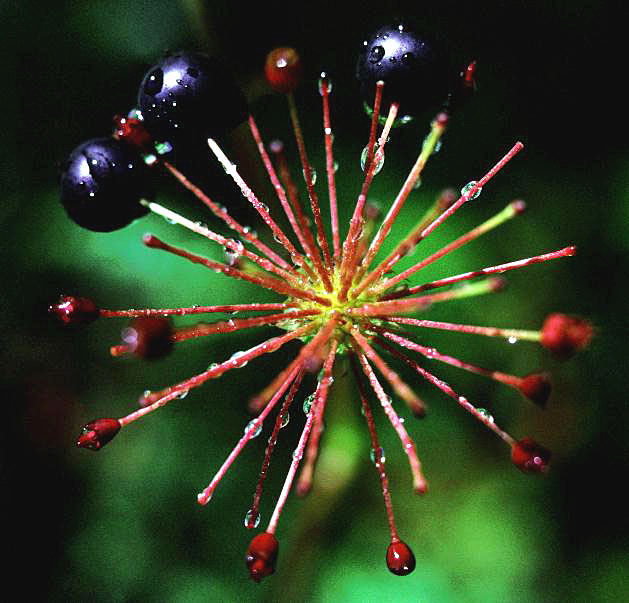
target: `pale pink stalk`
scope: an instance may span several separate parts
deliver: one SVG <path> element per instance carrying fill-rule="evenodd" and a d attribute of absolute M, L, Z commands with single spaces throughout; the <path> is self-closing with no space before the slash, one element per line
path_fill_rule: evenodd
<path fill-rule="evenodd" d="M 377 294 L 403 281 L 419 271 L 428 265 L 483 235 L 497 226 L 502 224 L 507 220 L 523 212 L 525 208 L 524 201 L 514 201 L 503 210 L 477 227 L 471 230 L 453 241 L 415 265 L 395 276 L 384 280 L 370 289 L 370 294 Z M 397 262 L 394 255 L 390 260 L 386 262 L 378 268 L 379 276 L 391 270 Z M 361 291 L 363 287 L 356 289 L 357 294 Z"/>
<path fill-rule="evenodd" d="M 576 252 L 576 246 L 570 246 L 560 250 L 498 265 L 464 273 L 440 279 L 427 283 L 409 288 L 403 291 L 384 296 L 384 299 L 392 299 L 409 295 L 436 288 L 453 284 L 471 279 L 476 277 L 503 273 L 512 270 L 547 261 L 565 257 L 573 256 Z"/>
<path fill-rule="evenodd" d="M 361 401 L 363 415 L 365 416 L 370 436 L 372 449 L 375 455 L 375 465 L 380 479 L 385 508 L 391 536 L 392 542 L 397 542 L 399 538 L 395 522 L 390 490 L 387 476 L 381 456 L 376 453 L 381 449 L 378 438 L 372 412 L 368 402 L 363 380 L 360 375 L 356 361 L 355 355 L 352 355 L 352 367 L 358 388 Z"/>
<path fill-rule="evenodd" d="M 422 150 L 382 223 L 367 252 L 361 263 L 357 277 L 361 278 L 370 265 L 385 239 L 388 235 L 394 222 L 416 184 L 427 161 L 432 154 L 444 131 L 448 120 L 448 115 L 444 113 L 439 113 L 432 124 L 431 132 L 422 146 Z M 374 277 L 370 276 L 366 279 L 368 285 Z"/>
<path fill-rule="evenodd" d="M 429 328 L 494 337 L 502 337 L 514 341 L 523 340 L 540 342 L 541 336 L 541 331 L 490 327 L 479 326 L 427 320 L 402 317 L 388 316 L 386 320 L 397 323 Z"/>
<path fill-rule="evenodd" d="M 324 270 L 319 253 L 313 241 L 308 240 L 298 222 L 287 198 L 286 193 L 279 180 L 264 145 L 253 116 L 249 115 L 249 124 L 250 130 L 258 148 L 261 157 L 270 179 L 276 191 L 277 195 L 292 228 L 307 256 L 311 259 L 320 277 L 324 280 L 327 275 Z"/>
<path fill-rule="evenodd" d="M 245 257 L 258 265 L 263 269 L 279 276 L 294 285 L 298 284 L 297 278 L 295 274 L 278 267 L 271 261 L 256 254 L 246 249 L 242 242 L 227 238 L 211 230 L 205 225 L 199 222 L 194 222 L 159 204 L 152 202 L 142 202 L 149 210 L 173 223 L 176 223 L 225 247 L 239 256 Z"/>
<path fill-rule="evenodd" d="M 117 310 L 103 309 L 99 309 L 99 315 L 106 318 L 117 317 L 123 317 L 130 318 L 154 316 L 167 316 L 174 315 L 179 316 L 208 313 L 227 313 L 256 311 L 266 311 L 283 310 L 299 306 L 297 302 L 292 302 L 288 303 L 260 303 L 219 305 L 211 306 L 197 306 L 176 308 L 142 309 Z"/>
<path fill-rule="evenodd" d="M 314 219 L 317 232 L 317 241 L 323 253 L 326 271 L 331 271 L 331 260 L 330 253 L 323 225 L 319 203 L 312 180 L 312 169 L 307 154 L 304 140 L 298 116 L 297 108 L 295 103 L 293 93 L 288 93 L 287 98 L 289 107 L 289 111 L 305 179 Z"/>
<path fill-rule="evenodd" d="M 318 455 L 319 442 L 321 434 L 323 430 L 323 420 L 330 384 L 333 379 L 332 375 L 332 371 L 338 345 L 336 340 L 332 340 L 329 352 L 325 361 L 323 369 L 323 375 L 321 379 L 321 386 L 317 388 L 318 393 L 313 402 L 315 406 L 315 416 L 313 430 L 309 439 L 306 451 L 306 458 L 296 486 L 298 495 L 304 495 L 310 491 L 314 473 L 314 468 Z"/>
<path fill-rule="evenodd" d="M 386 363 L 369 344 L 366 338 L 362 335 L 357 326 L 351 330 L 352 337 L 360 347 L 366 356 L 377 368 L 393 388 L 396 394 L 404 400 L 411 411 L 416 416 L 423 416 L 425 413 L 425 407 L 423 402 L 413 391 L 400 377 L 397 372 L 390 368 Z"/>
<path fill-rule="evenodd" d="M 293 270 L 295 269 L 270 248 L 262 242 L 252 230 L 242 226 L 241 224 L 231 217 L 226 208 L 216 203 L 203 191 L 191 182 L 169 162 L 162 160 L 162 163 L 167 169 L 184 187 L 190 191 L 209 208 L 212 213 L 221 219 L 233 230 L 280 266 L 286 270 Z"/>
<path fill-rule="evenodd" d="M 511 447 L 515 442 L 514 438 L 497 426 L 494 421 L 493 417 L 485 413 L 481 412 L 464 397 L 459 395 L 444 381 L 438 378 L 396 349 L 379 340 L 379 345 L 393 354 L 415 370 L 427 380 L 439 389 L 452 398 L 461 406 L 500 437 L 506 443 Z"/>
<path fill-rule="evenodd" d="M 362 368 L 384 411 L 396 432 L 402 444 L 404 450 L 407 455 L 413 480 L 413 488 L 416 493 L 424 493 L 427 489 L 427 484 L 421 469 L 421 464 L 417 455 L 415 444 L 408 434 L 401 420 L 393 408 L 390 398 L 384 391 L 365 355 L 358 350 L 357 355 Z"/>
<path fill-rule="evenodd" d="M 244 280 L 279 293 L 313 301 L 326 305 L 330 305 L 329 301 L 305 289 L 293 287 L 284 282 L 274 278 L 258 275 L 253 275 L 238 269 L 203 257 L 165 243 L 155 236 L 150 234 L 144 236 L 143 242 L 146 246 L 157 249 L 169 252 L 189 260 L 191 262 L 203 265 L 213 270 L 234 278 Z"/>
<path fill-rule="evenodd" d="M 326 168 L 328 184 L 328 189 L 330 209 L 331 229 L 333 242 L 334 258 L 334 263 L 338 265 L 340 258 L 341 251 L 338 218 L 338 213 L 335 180 L 335 174 L 336 168 L 332 148 L 332 132 L 330 116 L 329 99 L 330 88 L 327 79 L 324 79 L 320 88 L 322 100 L 324 135 L 326 158 Z"/>
<path fill-rule="evenodd" d="M 343 255 L 340 273 L 342 285 L 339 294 L 339 300 L 345 301 L 354 276 L 354 267 L 357 261 L 356 252 L 364 222 L 363 215 L 364 208 L 371 183 L 376 173 L 377 167 L 380 163 L 384 155 L 384 148 L 388 140 L 390 131 L 397 116 L 399 108 L 398 103 L 392 103 L 385 123 L 378 141 L 378 148 L 372 161 L 366 169 L 365 177 L 349 226 L 348 233 L 343 244 Z"/>
<path fill-rule="evenodd" d="M 199 374 L 161 391 L 153 393 L 145 397 L 146 401 L 151 403 L 119 419 L 121 426 L 125 426 L 163 406 L 175 398 L 188 391 L 201 385 L 210 379 L 218 378 L 228 371 L 243 366 L 252 360 L 264 354 L 275 352 L 288 342 L 298 338 L 314 330 L 316 325 L 308 324 L 291 332 L 278 337 L 271 338 L 238 355 L 218 364 Z"/>
<path fill-rule="evenodd" d="M 250 422 L 247 426 L 243 435 L 237 444 L 230 453 L 209 484 L 197 497 L 199 504 L 204 505 L 208 503 L 212 496 L 214 491 L 233 463 L 250 440 L 257 435 L 258 429 L 261 429 L 263 423 L 267 416 L 275 406 L 286 390 L 299 373 L 299 369 L 295 369 L 282 384 L 261 414 Z"/>
<path fill-rule="evenodd" d="M 269 438 L 254 495 L 253 502 L 251 508 L 251 517 L 258 517 L 260 501 L 264 482 L 266 478 L 272 453 L 276 444 L 280 429 L 302 381 L 304 374 L 303 369 L 300 369 L 296 377 L 292 383 L 291 387 L 277 416 L 273 431 Z"/>
<path fill-rule="evenodd" d="M 292 243 L 273 219 L 269 212 L 269 208 L 260 201 L 238 172 L 237 167 L 233 164 L 214 140 L 210 137 L 207 142 L 210 148 L 227 173 L 234 181 L 241 191 L 244 197 L 250 202 L 273 233 L 274 238 L 282 245 L 289 254 L 294 263 L 304 270 L 312 279 L 316 281 L 316 276 L 312 271 L 303 255 L 299 253 Z"/>

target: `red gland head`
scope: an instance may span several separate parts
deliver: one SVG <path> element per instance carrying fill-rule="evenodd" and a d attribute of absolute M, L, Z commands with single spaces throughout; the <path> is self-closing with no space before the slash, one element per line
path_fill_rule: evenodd
<path fill-rule="evenodd" d="M 409 546 L 401 541 L 397 541 L 390 544 L 387 550 L 386 559 L 388 569 L 393 573 L 400 576 L 404 576 L 413 572 L 416 565 L 416 561 L 413 553 Z"/>
<path fill-rule="evenodd" d="M 543 346 L 550 350 L 556 355 L 561 358 L 566 358 L 578 351 L 586 347 L 589 343 L 593 335 L 593 329 L 590 323 L 584 319 L 559 313 L 555 313 L 548 316 L 545 321 L 542 330 L 541 342 Z"/>
<path fill-rule="evenodd" d="M 545 407 L 549 396 L 551 392 L 551 385 L 550 376 L 544 372 L 539 374 L 531 374 L 522 378 L 518 387 L 521 393 L 536 404 L 542 407 Z"/>
<path fill-rule="evenodd" d="M 172 339 L 173 329 L 170 320 L 166 317 L 158 316 L 136 318 L 123 332 L 122 337 L 123 341 L 127 344 L 129 351 L 143 358 L 152 359 L 160 358 L 166 355 L 171 351 L 173 343 Z"/>
<path fill-rule="evenodd" d="M 526 473 L 539 473 L 547 471 L 551 455 L 550 451 L 536 443 L 533 439 L 526 437 L 513 444 L 511 453 L 512 461 L 520 470 Z"/>
<path fill-rule="evenodd" d="M 246 563 L 251 577 L 254 581 L 259 582 L 265 577 L 274 573 L 278 554 L 279 544 L 275 536 L 268 532 L 264 532 L 255 536 L 248 547 L 246 557 Z"/>
<path fill-rule="evenodd" d="M 268 82 L 275 91 L 287 94 L 295 91 L 301 79 L 302 73 L 302 64 L 298 53 L 294 48 L 286 47 L 281 47 L 273 50 L 268 54 L 265 63 L 265 75 Z"/>
<path fill-rule="evenodd" d="M 96 320 L 99 316 L 99 309 L 93 301 L 87 298 L 74 297 L 70 296 L 61 296 L 57 304 L 49 306 L 49 312 L 56 315 L 64 324 L 87 324 Z"/>
<path fill-rule="evenodd" d="M 76 445 L 81 448 L 86 448 L 91 450 L 98 451 L 114 437 L 119 432 L 121 425 L 118 419 L 105 418 L 92 421 L 86 424 L 83 428 Z"/>
<path fill-rule="evenodd" d="M 127 117 L 116 115 L 113 119 L 115 126 L 114 137 L 120 140 L 123 140 L 137 148 L 141 151 L 150 151 L 154 145 L 153 139 L 144 126 L 143 122 L 139 118 Z"/>

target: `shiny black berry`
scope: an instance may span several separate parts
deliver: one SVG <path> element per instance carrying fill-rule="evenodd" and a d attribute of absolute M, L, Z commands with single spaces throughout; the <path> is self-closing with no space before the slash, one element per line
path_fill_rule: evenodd
<path fill-rule="evenodd" d="M 179 52 L 165 56 L 147 72 L 141 84 L 138 95 L 138 106 L 144 118 L 144 126 L 156 140 L 171 142 L 174 146 L 204 141 L 209 137 L 216 137 L 231 130 L 247 118 L 248 113 L 246 100 L 229 73 L 220 61 L 199 53 Z"/>
<path fill-rule="evenodd" d="M 373 106 L 376 84 L 380 80 L 384 81 L 382 108 L 385 116 L 391 103 L 396 102 L 400 103 L 399 116 L 414 116 L 428 109 L 438 110 L 440 106 L 447 98 L 451 80 L 449 61 L 447 54 L 437 43 L 424 36 L 413 32 L 401 25 L 389 25 L 380 29 L 364 42 L 358 60 L 356 74 L 360 84 L 361 96 L 369 107 Z"/>
<path fill-rule="evenodd" d="M 153 195 L 148 169 L 136 149 L 124 142 L 111 137 L 91 139 L 76 148 L 62 167 L 60 182 L 61 186 L 61 201 L 70 218 L 80 226 L 94 231 L 107 232 L 124 227 L 137 218 L 146 214 L 148 210 L 138 202 L 143 198 L 151 199 Z"/>

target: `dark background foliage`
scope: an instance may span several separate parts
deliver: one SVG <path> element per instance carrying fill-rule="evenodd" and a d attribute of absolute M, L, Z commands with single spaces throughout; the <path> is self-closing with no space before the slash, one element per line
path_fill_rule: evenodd
<path fill-rule="evenodd" d="M 259 3 L 253 8 L 226 2 L 98 2 L 1 3 L 4 126 L 0 162 L 2 176 L 3 344 L 0 349 L 3 370 L 2 473 L 6 549 L 12 561 L 30 576 L 20 584 L 25 597 L 53 600 L 260 600 L 621 601 L 627 599 L 626 500 L 619 489 L 627 458 L 626 353 L 626 295 L 629 162 L 622 80 L 620 19 L 609 2 L 379 2 Z M 462 321 L 536 328 L 547 312 L 561 310 L 589 316 L 599 333 L 589 350 L 565 365 L 530 345 L 434 336 L 436 344 L 469 360 L 519 374 L 546 366 L 555 372 L 555 389 L 547 411 L 536 409 L 511 392 L 445 368 L 441 374 L 472 400 L 485 400 L 499 422 L 517 434 L 528 433 L 553 449 L 556 461 L 549 475 L 537 480 L 512 469 L 501 445 L 441 396 L 420 384 L 432 412 L 423 423 L 408 423 L 423 456 L 432 491 L 421 500 L 408 493 L 405 460 L 384 421 L 380 422 L 402 534 L 414 547 L 419 567 L 409 579 L 395 579 L 385 569 L 386 524 L 376 478 L 368 459 L 368 441 L 351 389 L 340 376 L 336 404 L 330 407 L 320 483 L 306 502 L 290 499 L 279 530 L 282 549 L 277 575 L 258 587 L 248 581 L 242 559 L 250 535 L 242 526 L 264 445 L 262 437 L 249 449 L 206 509 L 198 508 L 194 497 L 223 459 L 246 421 L 245 401 L 282 362 L 273 357 L 209 385 L 130 430 L 96 456 L 72 447 L 79 425 L 96 416 L 123 415 L 142 391 L 178 380 L 259 340 L 256 334 L 194 343 L 153 365 L 108 359 L 107 348 L 117 340 L 120 324 L 104 321 L 85 330 L 63 329 L 48 318 L 44 309 L 60 292 L 87 294 L 106 307 L 174 306 L 258 298 L 253 288 L 237 286 L 143 247 L 138 240 L 146 229 L 205 252 L 203 245 L 153 217 L 111 235 L 90 234 L 69 223 L 57 201 L 57 164 L 80 141 L 110 132 L 112 114 L 128 111 L 143 73 L 165 48 L 199 48 L 220 54 L 232 64 L 266 136 L 290 139 L 284 100 L 269 95 L 259 75 L 266 51 L 279 44 L 294 44 L 303 55 L 307 76 L 298 98 L 315 164 L 320 161 L 316 74 L 324 67 L 334 78 L 333 117 L 339 161 L 340 196 L 348 213 L 359 185 L 358 155 L 365 142 L 367 123 L 356 97 L 355 56 L 364 35 L 397 16 L 446 38 L 458 60 L 478 58 L 480 90 L 468 109 L 454 119 L 443 148 L 427 170 L 423 185 L 401 219 L 409 224 L 441 186 L 463 184 L 478 175 L 519 138 L 526 150 L 432 245 L 485 219 L 514 197 L 529 201 L 528 214 L 450 260 L 448 274 L 555 249 L 573 242 L 580 248 L 577 257 L 509 276 L 510 288 L 494 299 L 457 303 L 432 314 Z M 422 120 L 394 134 L 384 170 L 374 186 L 374 199 L 388 201 L 411 163 L 425 130 Z M 302 420 L 297 408 L 272 467 L 263 512 L 268 519 Z M 159 199 L 201 219 L 205 216 L 188 196 L 166 180 Z M 240 197 L 227 187 L 225 202 L 237 207 Z"/>

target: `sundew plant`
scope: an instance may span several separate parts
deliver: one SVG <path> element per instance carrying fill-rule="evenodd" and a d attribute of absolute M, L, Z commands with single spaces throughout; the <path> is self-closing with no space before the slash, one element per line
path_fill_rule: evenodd
<path fill-rule="evenodd" d="M 363 416 L 373 464 L 379 478 L 391 540 L 382 552 L 389 571 L 402 577 L 414 571 L 416 563 L 410 544 L 398 533 L 385 453 L 375 424 L 394 431 L 408 463 L 411 487 L 418 495 L 427 492 L 427 482 L 413 434 L 416 428 L 403 414 L 430 421 L 424 401 L 416 392 L 418 382 L 434 388 L 434 398 L 448 398 L 501 439 L 514 466 L 525 473 L 542 474 L 549 468 L 550 452 L 530 436 L 506 433 L 482 403 L 474 401 L 439 376 L 439 362 L 515 388 L 527 400 L 544 408 L 552 388 L 547 372 L 514 375 L 460 358 L 430 345 L 431 332 L 448 332 L 452 338 L 498 338 L 508 344 L 540 345 L 562 359 L 587 346 L 593 329 L 583 318 L 557 313 L 534 318 L 537 330 L 502 324 L 469 324 L 462 309 L 460 322 L 430 319 L 430 308 L 461 299 L 473 304 L 504 288 L 503 274 L 575 255 L 575 246 L 532 250 L 530 257 L 498 259 L 492 266 L 473 266 L 463 273 L 449 273 L 447 256 L 525 212 L 525 203 L 519 199 L 430 254 L 422 252 L 422 242 L 469 205 L 481 210 L 482 196 L 490 194 L 491 184 L 523 149 L 521 141 L 497 151 L 495 161 L 473 180 L 440 193 L 413 227 L 392 243 L 394 225 L 406 203 L 415 195 L 432 156 L 439 151 L 453 114 L 462 111 L 475 89 L 475 61 L 453 70 L 446 51 L 427 36 L 397 24 L 379 29 L 360 46 L 356 71 L 367 116 L 364 140 L 355 146 L 362 170 L 352 198 L 339 194 L 333 137 L 342 135 L 342 125 L 335 126 L 332 77 L 322 71 L 318 80 L 321 114 L 321 141 L 305 140 L 294 94 L 301 80 L 303 66 L 295 48 L 277 48 L 269 53 L 263 70 L 270 86 L 285 97 L 299 158 L 289 157 L 282 142 L 264 140 L 256 118 L 221 61 L 193 52 L 168 53 L 149 70 L 140 84 L 137 105 L 125 116 L 117 116 L 113 136 L 88 140 L 72 151 L 61 172 L 61 200 L 70 218 L 83 228 L 108 233 L 152 213 L 225 249 L 222 262 L 173 245 L 150 233 L 142 239 L 148 249 L 170 253 L 232 280 L 237 303 L 213 305 L 211 290 L 206 305 L 149 308 L 105 309 L 86 297 L 64 295 L 50 309 L 64 324 L 87 324 L 99 318 L 131 319 L 118 344 L 111 347 L 111 356 L 135 355 L 144 359 L 161 358 L 189 340 L 251 329 L 261 330 L 260 342 L 156 390 L 145 390 L 126 416 L 92 420 L 84 426 L 76 445 L 97 452 L 121 432 L 132 429 L 165 406 L 187 396 L 192 404 L 197 388 L 236 369 L 255 370 L 256 360 L 296 341 L 302 347 L 287 363 L 278 364 L 265 387 L 251 399 L 214 401 L 218 414 L 221 404 L 240 404 L 253 414 L 241 434 L 224 434 L 235 441 L 232 452 L 207 470 L 212 474 L 196 495 L 199 505 L 208 505 L 249 442 L 264 433 L 267 443 L 244 524 L 255 533 L 244 558 L 250 575 L 257 583 L 280 567 L 278 534 L 283 535 L 280 519 L 292 492 L 304 497 L 313 487 L 320 447 L 325 445 L 325 410 L 334 404 L 351 405 Z M 259 216 L 258 232 L 240 223 L 210 188 L 200 188 L 177 162 L 178 150 L 198 147 L 199 140 Z M 385 152 L 395 141 L 397 128 L 420 128 L 414 116 L 432 111 L 428 134 L 421 137 L 409 172 L 381 209 L 370 202 L 370 185 L 385 166 Z M 244 122 L 275 195 L 264 199 L 249 186 L 219 138 Z M 192 220 L 154 200 L 155 173 L 168 173 L 215 217 L 218 228 Z M 294 448 L 286 476 L 270 517 L 261 517 L 260 502 L 276 444 Z M 277 296 L 274 302 L 239 297 L 237 281 L 246 281 Z M 315 143 L 324 145 L 325 177 L 317 176 L 308 154 Z M 281 431 L 290 418 L 302 424 L 297 442 L 282 442 Z M 337 377 L 346 371 L 354 381 L 354 395 L 338 395 Z M 177 316 L 210 316 L 198 324 L 177 326 Z M 440 279 L 425 278 L 421 271 L 435 263 L 444 271 Z M 338 219 L 340 206 L 353 208 L 347 224 Z M 242 522 L 236 515 L 221 520 Z"/>

